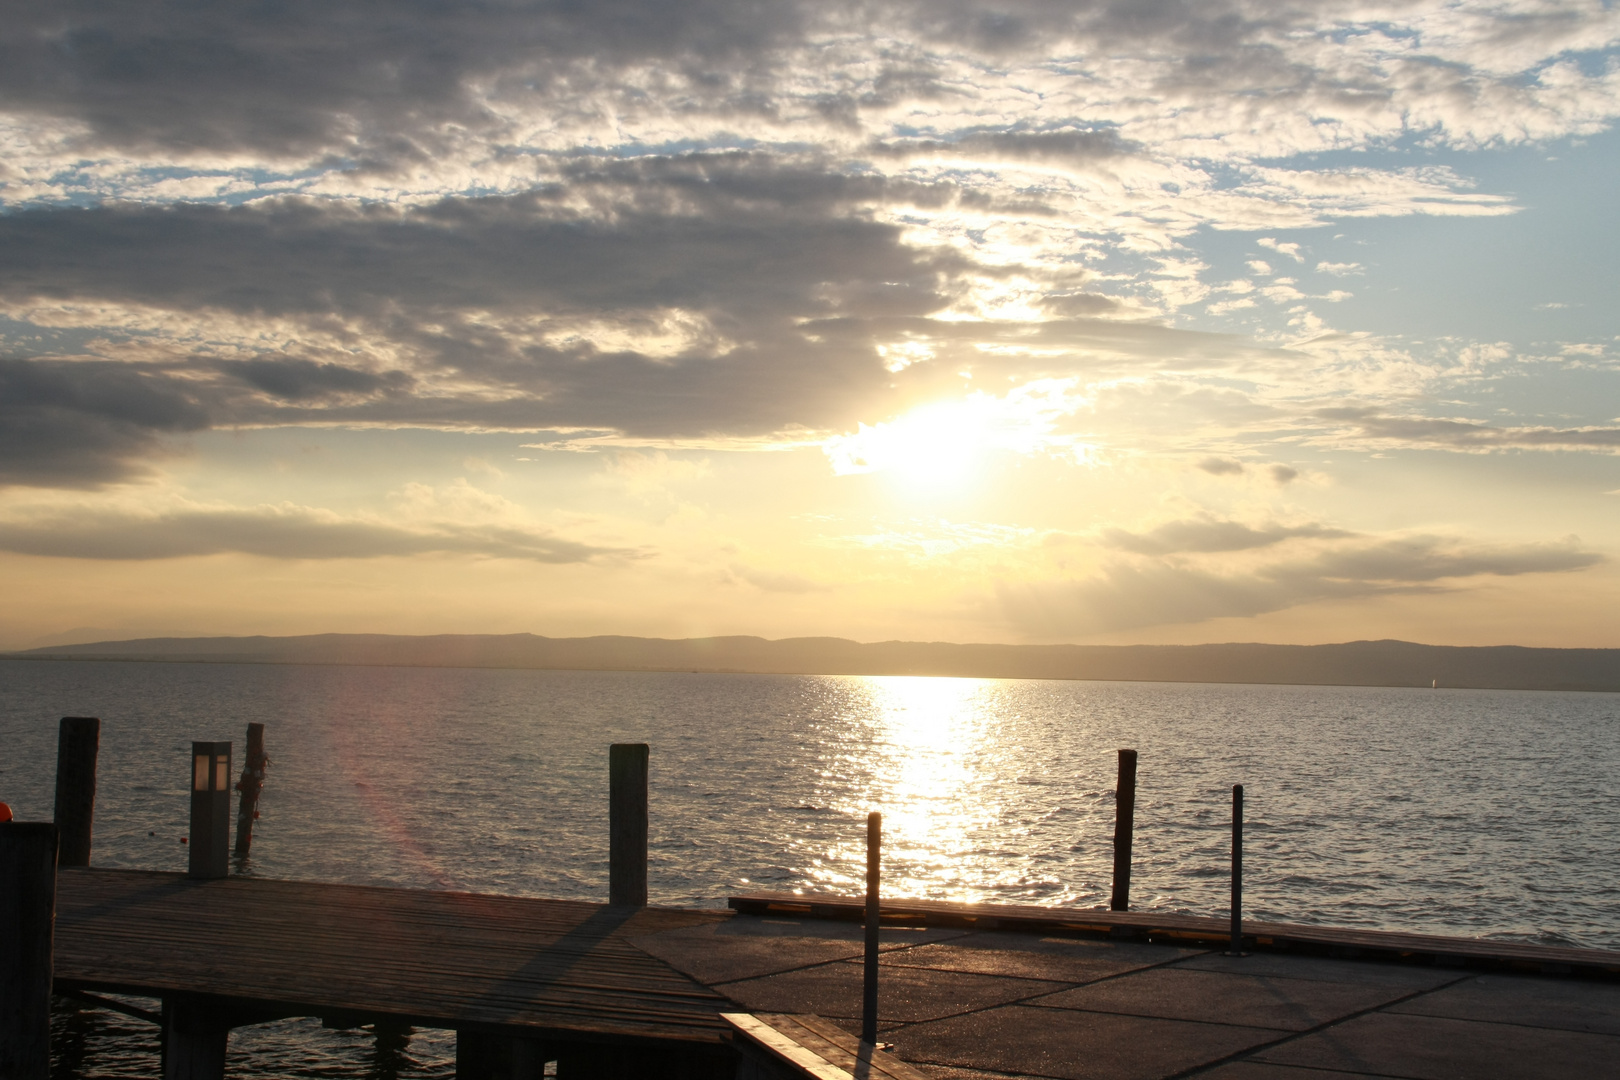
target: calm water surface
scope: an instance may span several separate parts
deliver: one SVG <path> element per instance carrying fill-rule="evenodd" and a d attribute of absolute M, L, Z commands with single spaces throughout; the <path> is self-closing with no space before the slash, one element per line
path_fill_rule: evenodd
<path fill-rule="evenodd" d="M 858 891 L 866 811 L 885 813 L 885 889 L 890 895 L 1091 906 L 1108 902 L 1116 748 L 1140 750 L 1132 907 L 1221 916 L 1227 903 L 1230 784 L 1246 785 L 1246 906 L 1253 917 L 1620 948 L 1620 695 L 1488 691 L 895 678 L 0 661 L 0 796 L 25 820 L 51 817 L 57 718 L 97 714 L 103 722 L 93 861 L 98 865 L 184 870 L 189 741 L 233 739 L 239 760 L 247 722 L 265 722 L 272 764 L 246 874 L 599 900 L 607 895 L 607 744 L 639 740 L 652 744 L 650 889 L 655 903 L 716 906 L 745 888 Z M 234 1032 L 232 1070 L 240 1074 L 366 1077 L 452 1075 L 454 1039 L 440 1031 L 400 1037 L 322 1030 L 315 1021 L 291 1021 Z M 109 1013 L 63 1009 L 56 1018 L 61 1077 L 152 1075 L 156 1031 Z"/>

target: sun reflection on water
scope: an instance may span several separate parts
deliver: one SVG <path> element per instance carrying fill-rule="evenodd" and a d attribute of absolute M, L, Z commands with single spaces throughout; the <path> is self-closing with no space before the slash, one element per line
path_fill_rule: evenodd
<path fill-rule="evenodd" d="M 847 719 L 851 729 L 840 743 L 845 752 L 822 774 L 830 808 L 858 817 L 873 809 L 883 813 L 884 891 L 891 895 L 926 896 L 970 901 L 984 898 L 985 833 L 1001 818 L 1001 800 L 996 790 L 1005 770 L 993 735 L 995 682 L 987 680 L 895 676 L 863 678 Z M 852 835 L 847 842 L 833 846 L 812 870 L 812 877 L 826 887 L 847 890 L 862 886 L 848 871 L 864 864 L 864 835 Z"/>

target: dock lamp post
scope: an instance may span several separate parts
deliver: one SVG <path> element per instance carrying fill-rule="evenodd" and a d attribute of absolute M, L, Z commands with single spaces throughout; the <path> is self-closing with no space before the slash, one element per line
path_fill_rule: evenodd
<path fill-rule="evenodd" d="M 229 836 L 232 817 L 230 810 L 231 786 L 231 742 L 193 742 L 189 849 L 189 877 L 201 879 L 223 878 L 228 875 Z"/>

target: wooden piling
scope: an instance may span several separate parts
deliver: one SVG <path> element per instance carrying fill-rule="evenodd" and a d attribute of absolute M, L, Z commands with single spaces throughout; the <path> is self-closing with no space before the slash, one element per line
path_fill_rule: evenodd
<path fill-rule="evenodd" d="M 610 744 L 610 859 L 609 904 L 645 906 L 648 898 L 648 806 L 649 744 Z"/>
<path fill-rule="evenodd" d="M 1113 885 L 1110 908 L 1115 911 L 1129 911 L 1129 900 L 1134 823 L 1134 807 L 1136 791 L 1137 751 L 1133 749 L 1119 749 L 1118 754 L 1118 768 L 1116 792 L 1116 825 L 1114 837 Z"/>
<path fill-rule="evenodd" d="M 73 867 L 89 866 L 91 848 L 100 721 L 93 717 L 64 717 L 60 719 L 54 816 L 59 838 L 58 865 Z"/>
<path fill-rule="evenodd" d="M 202 995 L 176 994 L 163 997 L 162 1028 L 162 1058 L 163 1080 L 224 1080 L 227 1047 L 230 1025 L 221 1015 L 217 1003 Z"/>
<path fill-rule="evenodd" d="M 1232 787 L 1231 896 L 1231 920 L 1229 956 L 1244 956 L 1241 926 L 1242 914 L 1243 838 L 1243 809 L 1244 787 L 1240 784 Z"/>
<path fill-rule="evenodd" d="M 247 744 L 242 773 L 236 787 L 240 794 L 234 850 L 235 857 L 244 858 L 249 855 L 254 821 L 257 817 L 257 806 L 269 762 L 264 747 L 264 724 L 250 723 L 247 729 Z"/>
<path fill-rule="evenodd" d="M 50 1003 L 53 979 L 53 941 L 58 834 L 55 824 L 11 822 L 0 824 L 0 1076 L 8 1080 L 47 1080 L 50 1070 Z"/>
<path fill-rule="evenodd" d="M 870 812 L 867 822 L 867 852 L 862 1020 L 862 1041 L 873 1045 L 877 1043 L 878 1008 L 878 976 L 880 908 L 881 828 L 881 813 Z"/>

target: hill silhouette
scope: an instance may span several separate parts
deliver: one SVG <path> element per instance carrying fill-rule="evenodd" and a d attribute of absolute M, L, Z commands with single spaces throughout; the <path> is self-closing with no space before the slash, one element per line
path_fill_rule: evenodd
<path fill-rule="evenodd" d="M 1620 692 L 1620 649 L 1559 649 L 1510 646 L 1470 647 L 1437 646 L 1390 640 L 1303 646 L 1250 643 L 1128 646 L 967 644 L 895 641 L 868 643 L 829 637 L 774 639 L 747 636 L 677 639 L 614 636 L 551 638 L 529 634 L 412 636 L 361 634 L 323 634 L 299 636 L 155 638 L 53 646 L 10 654 L 19 658 L 70 660 L 89 659 L 257 663 L 878 675 L 916 675 L 1046 679 L 1490 688 Z"/>

